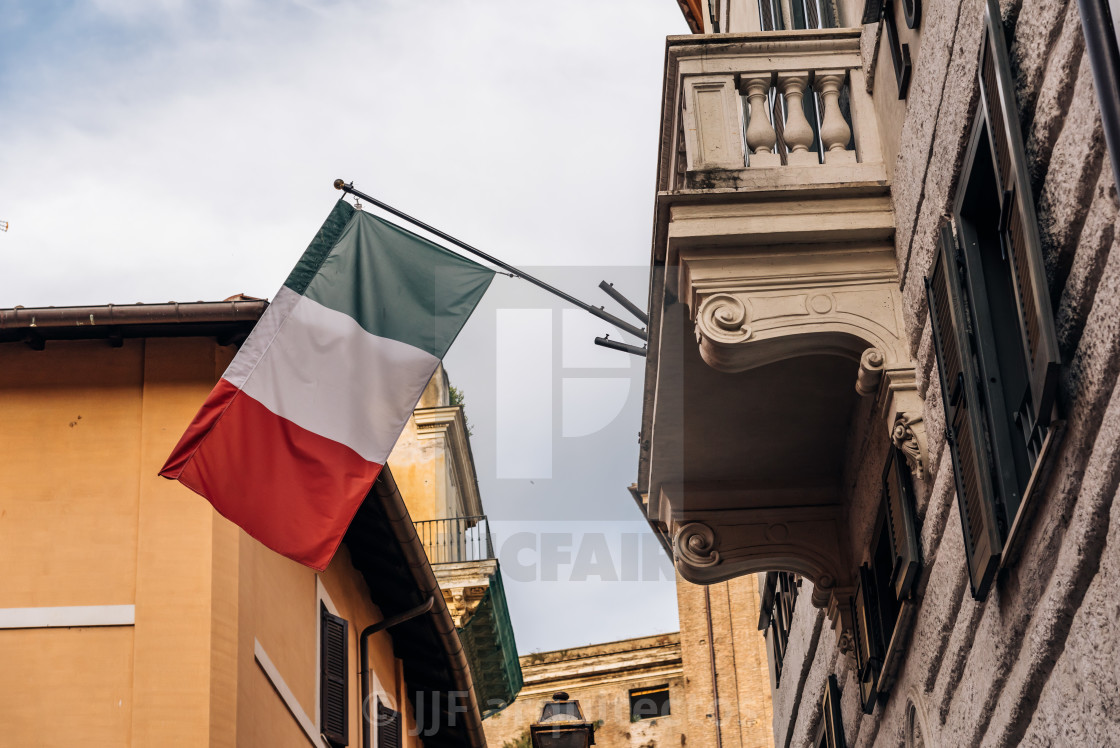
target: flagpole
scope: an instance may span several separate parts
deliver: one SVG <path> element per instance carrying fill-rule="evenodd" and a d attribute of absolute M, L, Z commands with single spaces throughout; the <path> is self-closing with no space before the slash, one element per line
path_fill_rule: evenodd
<path fill-rule="evenodd" d="M 646 331 L 617 318 L 600 307 L 595 307 L 572 296 L 533 276 L 439 230 L 397 209 L 354 188 L 352 183 L 348 184 L 337 178 L 334 183 L 335 188 L 372 204 L 452 244 L 537 286 L 630 334 L 644 341 L 648 338 Z"/>

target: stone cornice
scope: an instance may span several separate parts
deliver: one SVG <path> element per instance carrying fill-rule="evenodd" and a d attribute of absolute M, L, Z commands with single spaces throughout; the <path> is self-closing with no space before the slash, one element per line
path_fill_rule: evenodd
<path fill-rule="evenodd" d="M 467 515 L 482 515 L 483 511 L 463 410 L 461 406 L 447 406 L 443 407 L 418 409 L 413 412 L 418 441 L 444 437 L 450 456 L 450 466 Z"/>

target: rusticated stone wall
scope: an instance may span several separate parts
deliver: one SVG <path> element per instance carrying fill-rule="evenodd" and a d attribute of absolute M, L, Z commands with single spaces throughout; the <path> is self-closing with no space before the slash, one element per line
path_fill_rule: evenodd
<path fill-rule="evenodd" d="M 1120 475 L 1120 251 L 1114 251 L 1118 204 L 1078 11 L 1074 0 L 1006 0 L 1001 4 L 1010 33 L 1012 61 L 1063 362 L 1059 398 L 1068 425 L 1017 560 L 1001 571 L 984 603 L 971 598 L 923 284 L 937 249 L 936 231 L 959 182 L 971 117 L 978 103 L 977 62 L 984 29 L 982 0 L 924 0 L 920 45 L 901 128 L 892 185 L 897 250 L 911 351 L 918 362 L 918 386 L 924 398 L 931 471 L 920 491 L 917 512 L 924 567 L 917 589 L 918 606 L 898 677 L 888 697 L 869 716 L 860 711 L 852 660 L 839 652 L 827 616 L 807 604 L 797 607 L 781 684 L 774 694 L 773 735 L 777 746 L 809 746 L 821 719 L 821 698 L 829 673 L 837 674 L 841 690 L 842 719 L 848 747 L 910 745 L 920 732 L 924 746 L 1109 745 L 1120 744 L 1120 504 L 1114 502 Z M 876 493 L 869 455 L 886 449 L 867 402 L 855 415 L 849 467 L 853 548 L 867 545 Z M 895 86 L 888 49 L 878 48 L 876 86 Z M 880 120 L 881 127 L 898 120 L 893 112 Z"/>

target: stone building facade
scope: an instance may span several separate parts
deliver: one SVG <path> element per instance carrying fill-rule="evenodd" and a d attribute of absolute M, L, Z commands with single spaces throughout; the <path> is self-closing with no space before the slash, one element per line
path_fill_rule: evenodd
<path fill-rule="evenodd" d="M 1118 739 L 1120 512 L 1114 500 L 1120 478 L 1120 251 L 1114 254 L 1117 196 L 1102 112 L 1115 106 L 1117 90 L 1098 91 L 1094 34 L 1114 32 L 1083 26 L 1081 11 L 1108 18 L 1103 0 L 791 0 L 681 2 L 696 35 L 668 39 L 653 246 L 647 391 L 636 496 L 685 580 L 709 585 L 761 574 L 760 604 L 771 668 L 774 742 L 779 746 L 1111 745 Z"/>
<path fill-rule="evenodd" d="M 585 717 L 596 725 L 595 748 L 664 748 L 688 745 L 706 745 L 703 741 L 690 741 L 686 736 L 692 715 L 682 664 L 681 635 L 674 633 L 524 655 L 520 659 L 525 684 L 515 702 L 484 720 L 483 725 L 490 748 L 529 748 L 529 725 L 539 720 L 543 706 L 560 690 L 579 702 Z"/>

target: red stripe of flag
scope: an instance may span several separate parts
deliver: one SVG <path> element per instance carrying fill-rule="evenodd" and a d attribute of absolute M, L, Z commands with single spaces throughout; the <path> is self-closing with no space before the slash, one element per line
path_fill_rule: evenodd
<path fill-rule="evenodd" d="M 321 572 L 327 567 L 359 506 L 383 466 L 366 460 L 349 447 L 307 430 L 275 414 L 226 380 L 220 379 L 159 475 L 176 480 L 208 499 L 216 510 L 269 548 Z M 223 428 L 213 428 L 220 419 Z"/>

